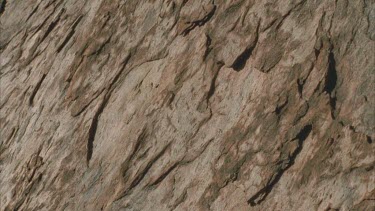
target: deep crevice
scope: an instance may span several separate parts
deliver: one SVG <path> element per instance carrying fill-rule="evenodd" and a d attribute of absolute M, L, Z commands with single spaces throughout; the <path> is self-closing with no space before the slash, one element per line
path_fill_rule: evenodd
<path fill-rule="evenodd" d="M 305 81 L 301 79 L 297 79 L 297 84 L 299 96 L 302 97 L 303 92 L 303 88 Z"/>
<path fill-rule="evenodd" d="M 316 60 L 320 54 L 320 49 L 318 49 L 314 48 L 314 53 Z"/>
<path fill-rule="evenodd" d="M 207 102 L 208 102 L 210 98 L 214 95 L 216 87 L 216 80 L 218 76 L 218 72 L 220 71 L 217 71 L 211 81 L 210 87 L 209 90 L 207 94 Z"/>
<path fill-rule="evenodd" d="M 334 113 L 336 109 L 336 103 L 337 99 L 335 95 L 335 90 L 337 82 L 337 76 L 336 61 L 333 53 L 331 48 L 328 58 L 328 68 L 325 83 L 324 91 L 329 94 L 330 99 L 329 102 L 331 109 L 331 115 L 334 120 L 335 118 L 335 117 Z"/>
<path fill-rule="evenodd" d="M 154 186 L 160 184 L 172 171 L 178 167 L 179 163 L 180 162 L 176 162 L 175 164 L 168 168 L 168 170 L 163 173 L 151 184 L 150 185 L 150 186 Z"/>
<path fill-rule="evenodd" d="M 80 22 L 82 20 L 83 16 L 80 16 L 75 22 L 72 27 L 72 28 L 68 34 L 65 38 L 64 40 L 57 49 L 57 53 L 59 53 L 65 46 L 70 40 L 75 33 L 75 30 L 77 26 Z"/>
<path fill-rule="evenodd" d="M 266 186 L 259 191 L 248 200 L 248 204 L 250 204 L 250 206 L 254 206 L 258 205 L 265 200 L 268 195 L 281 178 L 285 171 L 291 167 L 294 163 L 296 158 L 300 152 L 301 152 L 303 147 L 303 143 L 309 135 L 312 130 L 312 125 L 306 125 L 297 135 L 294 140 L 298 141 L 298 143 L 297 147 L 289 157 L 289 158 L 285 166 L 281 167 L 280 168 L 276 174 L 268 181 Z"/>
<path fill-rule="evenodd" d="M 331 94 L 334 90 L 336 86 L 337 80 L 337 76 L 336 63 L 333 52 L 331 50 L 328 57 L 328 69 L 324 91 L 325 91 L 329 94 Z"/>
<path fill-rule="evenodd" d="M 308 136 L 312 130 L 312 125 L 306 125 L 297 135 L 295 139 L 298 139 L 299 146 L 300 148 L 297 153 L 298 154 L 302 149 L 302 145 L 301 145 L 303 142 Z"/>
<path fill-rule="evenodd" d="M 98 94 L 94 95 L 94 97 L 88 102 L 83 106 L 76 112 L 71 114 L 73 116 L 71 117 L 76 117 L 82 114 L 89 106 L 93 101 L 97 99 L 104 90 L 105 89 L 101 90 Z"/>
<path fill-rule="evenodd" d="M 29 99 L 29 106 L 33 106 L 34 100 L 35 97 L 41 86 L 41 85 L 43 82 L 46 76 L 46 74 L 43 74 L 41 78 L 38 82 L 33 91 Z"/>
<path fill-rule="evenodd" d="M 367 142 L 370 144 L 374 143 L 373 142 L 372 138 L 370 136 L 366 135 Z"/>
<path fill-rule="evenodd" d="M 172 211 L 176 210 L 177 207 L 181 204 L 186 201 L 187 197 L 187 189 L 186 187 L 182 193 L 175 201 L 175 203 L 170 210 Z"/>
<path fill-rule="evenodd" d="M 44 34 L 44 35 L 39 43 L 42 43 L 46 38 L 52 31 L 56 26 L 60 19 L 61 15 L 64 11 L 63 9 L 62 11 L 58 16 L 58 18 L 54 21 L 52 21 L 50 25 L 48 27 L 45 33 Z"/>
<path fill-rule="evenodd" d="M 96 51 L 89 55 L 89 56 L 94 55 L 98 55 L 102 52 L 106 45 L 110 43 L 111 42 L 112 34 L 111 34 L 108 39 L 107 39 L 101 44 L 100 45 L 98 49 Z"/>
<path fill-rule="evenodd" d="M 32 10 L 32 11 L 28 17 L 27 18 L 25 22 L 26 22 L 35 14 L 38 9 L 41 2 Z"/>
<path fill-rule="evenodd" d="M 221 68 L 224 64 L 220 62 L 216 64 L 218 65 L 216 69 L 213 77 L 211 81 L 210 87 L 207 93 L 207 97 L 206 99 L 207 105 L 208 105 L 210 98 L 214 95 L 216 88 L 216 81 L 219 74 L 219 72 Z"/>
<path fill-rule="evenodd" d="M 232 66 L 233 70 L 234 70 L 238 72 L 242 70 L 245 66 L 247 61 L 250 57 L 254 48 L 255 47 L 251 47 L 251 48 L 244 49 L 246 50 L 238 56 L 234 62 Z"/>
<path fill-rule="evenodd" d="M 148 162 L 146 166 L 142 171 L 142 172 L 135 177 L 128 188 L 127 188 L 119 199 L 120 199 L 125 196 L 134 188 L 141 182 L 151 168 L 162 156 L 170 146 L 171 144 L 169 143 L 154 157 Z"/>
<path fill-rule="evenodd" d="M 7 2 L 6 0 L 3 0 L 0 5 L 0 17 L 5 11 L 5 9 Z"/>
<path fill-rule="evenodd" d="M 120 76 L 123 72 L 126 66 L 130 59 L 131 55 L 129 54 L 125 59 L 121 68 L 119 72 L 114 78 L 109 86 L 108 91 L 105 95 L 103 100 L 100 106 L 94 116 L 89 130 L 89 135 L 87 143 L 87 155 L 86 160 L 88 165 L 92 157 L 93 151 L 93 144 L 95 139 L 99 118 L 100 116 L 108 102 L 111 96 L 113 90 L 112 86 L 116 83 Z"/>
<path fill-rule="evenodd" d="M 286 18 L 291 15 L 292 12 L 296 9 L 301 6 L 306 2 L 307 2 L 306 0 L 302 0 L 302 1 L 293 6 L 286 14 L 282 16 L 279 22 L 277 23 L 276 28 L 277 29 L 279 29 Z"/>
<path fill-rule="evenodd" d="M 199 20 L 191 22 L 189 27 L 186 28 L 181 34 L 184 36 L 188 35 L 190 32 L 190 31 L 194 30 L 197 26 L 202 26 L 210 20 L 214 14 L 216 10 L 216 6 L 215 4 L 213 8 L 206 16 Z"/>
<path fill-rule="evenodd" d="M 148 136 L 147 128 L 145 125 L 142 130 L 140 134 L 138 136 L 136 140 L 136 142 L 133 147 L 132 145 L 132 150 L 130 154 L 126 159 L 121 165 L 121 174 L 125 181 L 127 177 L 128 178 L 127 172 L 129 168 L 130 161 L 132 161 L 143 144 L 145 140 Z"/>
<path fill-rule="evenodd" d="M 337 99 L 334 95 L 333 98 L 331 95 L 329 103 L 331 108 L 331 116 L 334 120 L 335 119 L 335 115 L 334 113 L 336 109 L 336 103 Z"/>
<path fill-rule="evenodd" d="M 277 105 L 275 111 L 274 111 L 276 114 L 278 116 L 288 103 L 288 98 L 285 102 L 280 105 Z"/>
<path fill-rule="evenodd" d="M 203 56 L 203 60 L 204 62 L 207 58 L 207 57 L 211 51 L 212 50 L 211 46 L 212 40 L 210 36 L 206 34 L 206 49 Z"/>
<path fill-rule="evenodd" d="M 230 67 L 234 68 L 232 69 L 238 72 L 242 70 L 245 66 L 247 61 L 250 57 L 257 44 L 259 39 L 260 23 L 258 23 L 256 31 L 256 36 L 254 42 L 249 46 L 236 58 L 232 66 Z"/>
<path fill-rule="evenodd" d="M 89 135 L 87 143 L 87 157 L 86 159 L 88 165 L 90 160 L 91 160 L 93 152 L 93 145 L 96 134 L 99 118 L 105 107 L 109 99 L 109 97 L 105 96 L 100 106 L 94 116 L 89 130 Z"/>

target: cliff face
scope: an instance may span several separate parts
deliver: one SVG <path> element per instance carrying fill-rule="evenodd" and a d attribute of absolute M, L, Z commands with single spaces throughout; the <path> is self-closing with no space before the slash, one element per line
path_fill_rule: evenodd
<path fill-rule="evenodd" d="M 294 0 L 277 1 L 273 0 L 202 0 L 116 0 L 112 1 L 94 0 L 2 0 L 0 12 L 1 31 L 0 36 L 0 133 L 0 210 L 358 210 L 375 210 L 375 98 L 374 94 L 375 4 L 373 0 L 354 1 Z"/>

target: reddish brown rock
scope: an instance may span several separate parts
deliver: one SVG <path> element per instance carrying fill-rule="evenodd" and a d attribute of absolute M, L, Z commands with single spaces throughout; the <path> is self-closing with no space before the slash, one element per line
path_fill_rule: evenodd
<path fill-rule="evenodd" d="M 375 98 L 374 94 L 375 4 L 373 0 L 355 1 L 311 1 L 301 0 L 273 1 L 269 0 L 195 1 L 190 0 L 124 1 L 33 0 L 25 1 L 0 0 L 0 210 L 375 210 Z"/>

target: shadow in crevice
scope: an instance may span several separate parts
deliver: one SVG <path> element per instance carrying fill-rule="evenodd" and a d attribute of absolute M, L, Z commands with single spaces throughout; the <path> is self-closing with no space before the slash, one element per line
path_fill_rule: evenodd
<path fill-rule="evenodd" d="M 330 98 L 329 102 L 331 109 L 331 115 L 334 120 L 335 117 L 334 112 L 336 109 L 336 103 L 337 99 L 334 92 L 335 88 L 337 84 L 337 76 L 336 61 L 333 54 L 332 50 L 331 50 L 328 57 L 328 66 L 327 75 L 326 77 L 324 91 L 329 94 Z"/>
<path fill-rule="evenodd" d="M 325 86 L 324 91 L 325 91 L 330 94 L 332 93 L 336 86 L 337 80 L 337 76 L 336 63 L 333 52 L 332 51 L 329 53 L 328 60 L 328 71 L 327 73 Z"/>
<path fill-rule="evenodd" d="M 8 1 L 4 0 L 2 2 L 1 0 L 0 7 L 0 16 L 4 13 L 7 2 Z"/>
<path fill-rule="evenodd" d="M 232 66 L 233 70 L 237 71 L 238 72 L 242 70 L 245 66 L 247 61 L 250 57 L 254 48 L 252 47 L 253 48 L 249 48 L 245 50 L 242 54 L 237 57 Z"/>
<path fill-rule="evenodd" d="M 248 204 L 250 204 L 250 206 L 254 206 L 258 205 L 265 200 L 274 187 L 279 181 L 286 170 L 290 168 L 294 163 L 296 158 L 300 152 L 301 152 L 303 147 L 303 143 L 312 131 L 312 125 L 307 125 L 299 132 L 294 140 L 297 140 L 298 142 L 297 148 L 294 151 L 289 157 L 288 161 L 284 167 L 280 167 L 278 171 L 276 173 L 268 182 L 266 186 L 259 191 L 248 200 Z"/>

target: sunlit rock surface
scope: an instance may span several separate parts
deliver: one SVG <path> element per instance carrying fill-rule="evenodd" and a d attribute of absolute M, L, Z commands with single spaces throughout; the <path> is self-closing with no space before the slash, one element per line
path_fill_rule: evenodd
<path fill-rule="evenodd" d="M 375 210 L 375 82 L 375 2 L 371 0 L 282 0 L 115 0 L 111 1 L 97 0 L 0 0 L 0 210 L 257 210 Z"/>

